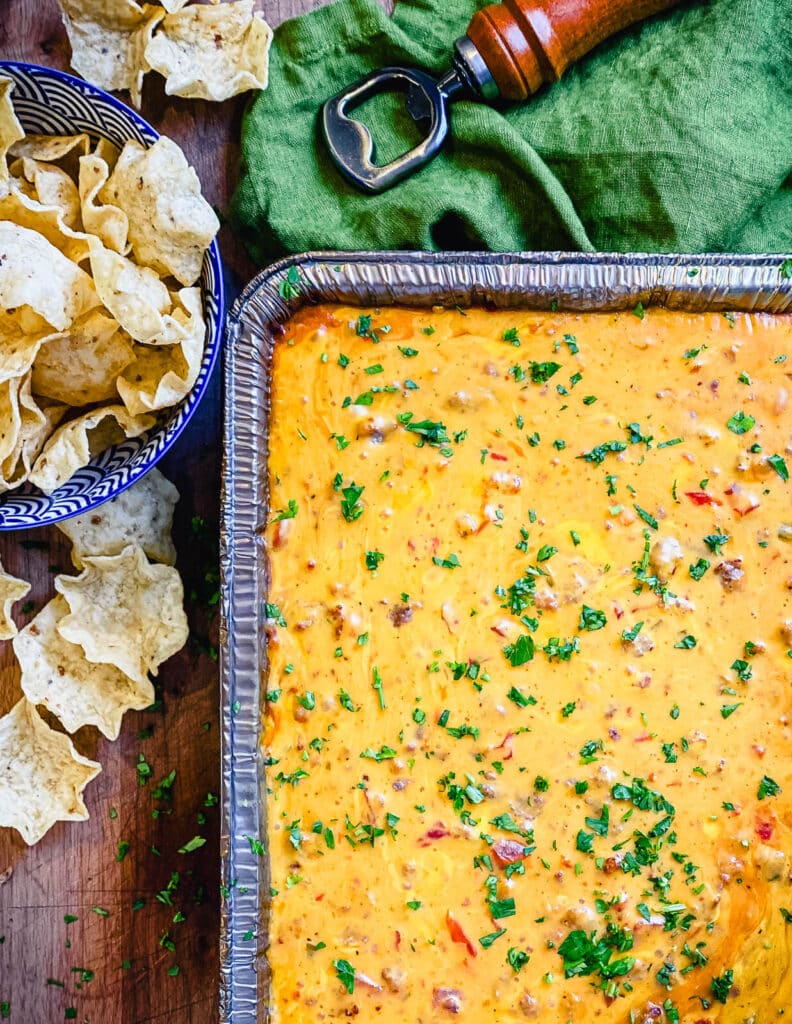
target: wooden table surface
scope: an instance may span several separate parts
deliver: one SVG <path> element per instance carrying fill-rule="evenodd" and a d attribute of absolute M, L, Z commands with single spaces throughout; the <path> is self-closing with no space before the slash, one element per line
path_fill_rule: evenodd
<path fill-rule="evenodd" d="M 219 809 L 213 802 L 219 791 L 219 692 L 217 664 L 213 657 L 218 624 L 206 601 L 216 590 L 221 443 L 220 374 L 216 373 L 213 388 L 178 444 L 160 466 L 181 491 L 174 534 L 186 588 L 192 636 L 189 647 L 168 662 L 161 672 L 161 709 L 126 715 L 119 741 L 110 744 L 93 729 L 85 728 L 74 737 L 79 751 L 102 762 L 103 772 L 85 791 L 90 822 L 57 824 L 38 845 L 29 850 L 15 832 L 0 828 L 0 1005 L 10 1003 L 9 1021 L 38 1024 L 74 1019 L 91 1024 L 138 1024 L 155 1021 L 171 1024 L 211 1024 L 218 1019 Z M 235 182 L 240 123 L 247 96 L 220 105 L 166 98 L 158 75 L 151 74 L 145 83 L 142 115 L 181 145 L 200 176 L 205 196 L 217 209 L 224 210 Z M 0 56 L 66 69 L 70 52 L 55 0 L 0 0 Z M 15 615 L 21 626 L 53 595 L 53 577 L 58 571 L 72 572 L 66 539 L 54 528 L 0 535 L 0 557 L 7 570 L 31 582 L 32 612 Z M 0 714 L 7 712 L 19 697 L 19 674 L 9 642 L 0 644 Z M 256 271 L 239 244 L 224 229 L 220 245 L 235 288 Z M 265 0 L 260 6 L 271 25 L 318 4 L 309 0 Z M 154 799 L 155 784 L 175 769 L 171 800 Z M 178 854 L 184 844 L 199 834 L 208 842 L 193 854 Z M 146 785 L 139 785 L 137 765 L 141 756 L 153 774 Z M 126 857 L 117 859 L 121 842 L 130 844 Z"/>

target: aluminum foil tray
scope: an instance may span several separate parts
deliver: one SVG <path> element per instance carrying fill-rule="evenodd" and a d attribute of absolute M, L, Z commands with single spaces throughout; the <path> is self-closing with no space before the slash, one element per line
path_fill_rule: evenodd
<path fill-rule="evenodd" d="M 273 343 L 296 310 L 307 303 L 328 302 L 360 305 L 475 306 L 585 311 L 632 309 L 639 303 L 693 311 L 722 310 L 792 312 L 792 262 L 785 256 L 673 255 L 418 253 L 330 253 L 305 254 L 276 264 L 259 274 L 246 288 L 230 312 L 226 328 L 224 471 L 223 477 L 221 671 L 222 699 L 222 824 L 221 1021 L 225 1024 L 261 1024 L 268 1019 L 267 923 L 269 890 L 264 793 L 264 769 L 259 744 L 266 661 L 262 611 L 267 585 L 263 531 L 268 515 L 267 474 L 269 379 Z"/>

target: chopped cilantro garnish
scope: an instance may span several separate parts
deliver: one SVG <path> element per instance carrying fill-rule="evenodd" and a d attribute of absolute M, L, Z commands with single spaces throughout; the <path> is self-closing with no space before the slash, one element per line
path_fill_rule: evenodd
<path fill-rule="evenodd" d="M 647 511 L 637 504 L 634 504 L 634 508 L 641 519 L 654 530 L 658 530 L 658 520 Z"/>
<path fill-rule="evenodd" d="M 513 667 L 518 667 L 530 661 L 534 658 L 535 650 L 535 645 L 532 637 L 527 634 L 522 634 L 514 643 L 504 646 L 503 651 L 504 655 Z"/>
<path fill-rule="evenodd" d="M 713 977 L 711 981 L 711 990 L 713 994 L 722 1004 L 726 1003 L 734 983 L 733 972 L 730 968 L 720 976 Z"/>
<path fill-rule="evenodd" d="M 702 578 L 710 566 L 710 562 L 703 558 L 699 558 L 696 563 L 689 565 L 689 573 L 692 579 L 697 581 L 702 579 Z"/>
<path fill-rule="evenodd" d="M 729 535 L 718 533 L 714 533 L 708 535 L 703 538 L 704 542 L 713 554 L 718 555 L 722 554 L 721 547 L 731 539 Z"/>
<path fill-rule="evenodd" d="M 384 560 L 385 556 L 382 552 L 374 550 L 365 552 L 365 560 L 366 568 L 371 571 L 376 572 L 381 562 Z"/>
<path fill-rule="evenodd" d="M 581 747 L 579 752 L 582 764 L 587 764 L 597 760 L 596 753 L 603 750 L 603 742 L 600 740 L 589 740 Z"/>
<path fill-rule="evenodd" d="M 738 435 L 744 434 L 751 430 L 755 425 L 755 419 L 751 416 L 742 411 L 738 411 L 730 417 L 727 422 L 727 426 L 730 431 Z"/>
<path fill-rule="evenodd" d="M 196 851 L 205 845 L 207 841 L 204 837 L 199 836 L 195 836 L 185 844 L 178 850 L 179 854 L 187 854 Z"/>
<path fill-rule="evenodd" d="M 597 974 L 605 981 L 628 974 L 636 963 L 632 957 L 611 961 L 615 946 L 622 952 L 632 947 L 632 935 L 628 932 L 620 933 L 619 937 L 606 935 L 598 940 L 594 931 L 590 936 L 582 930 L 577 929 L 570 932 L 558 948 L 558 954 L 562 957 L 565 977 L 569 978 Z"/>
<path fill-rule="evenodd" d="M 789 478 L 789 471 L 786 463 L 784 459 L 781 455 L 776 454 L 774 455 L 768 456 L 767 461 L 776 472 L 783 482 L 788 482 Z"/>
<path fill-rule="evenodd" d="M 507 929 L 505 928 L 500 928 L 498 930 L 483 936 L 478 939 L 482 947 L 486 949 L 490 948 L 496 940 L 506 933 Z"/>
<path fill-rule="evenodd" d="M 283 520 L 295 518 L 298 512 L 298 507 L 296 501 L 292 499 L 289 499 L 287 510 L 281 510 L 275 513 L 271 522 L 278 522 Z"/>
<path fill-rule="evenodd" d="M 349 994 L 353 994 L 355 986 L 355 971 L 351 964 L 345 959 L 334 959 L 333 964 L 337 976 Z"/>
<path fill-rule="evenodd" d="M 778 783 L 768 776 L 764 775 L 761 780 L 758 787 L 757 796 L 760 801 L 770 796 L 775 796 L 781 793 L 781 788 Z"/>
<path fill-rule="evenodd" d="M 380 709 L 385 710 L 386 706 L 383 689 L 383 681 L 376 666 L 372 669 L 373 679 L 372 686 L 377 693 Z"/>
<path fill-rule="evenodd" d="M 379 762 L 392 759 L 397 756 L 397 751 L 391 747 L 383 744 L 377 752 L 370 747 L 361 753 L 360 757 L 364 759 L 370 759 Z"/>
<path fill-rule="evenodd" d="M 552 361 L 542 362 L 531 361 L 529 364 L 531 381 L 534 383 L 545 383 L 561 369 L 561 364 Z"/>
<path fill-rule="evenodd" d="M 608 441 L 596 446 L 577 458 L 595 464 L 600 464 L 605 460 L 607 453 L 616 453 L 626 451 L 627 445 L 624 441 Z"/>
<path fill-rule="evenodd" d="M 349 694 L 345 689 L 341 688 L 338 692 L 338 696 L 339 702 L 343 708 L 350 712 L 354 712 L 358 710 L 355 706 Z"/>
<path fill-rule="evenodd" d="M 519 707 L 523 708 L 528 706 L 537 704 L 536 698 L 530 695 L 525 695 L 516 687 L 511 687 L 507 695 L 508 698 Z"/>
<path fill-rule="evenodd" d="M 529 954 L 515 947 L 508 949 L 507 958 L 507 963 L 511 966 L 515 973 L 519 973 L 522 967 L 526 965 L 530 959 Z"/>
<path fill-rule="evenodd" d="M 296 298 L 300 293 L 301 276 L 297 266 L 291 266 L 288 270 L 285 279 L 281 280 L 278 285 L 278 291 L 280 296 L 286 301 Z"/>
<path fill-rule="evenodd" d="M 579 621 L 579 628 L 589 631 L 596 631 L 601 629 L 606 625 L 607 619 L 605 612 L 590 607 L 584 604 L 581 609 Z"/>
<path fill-rule="evenodd" d="M 363 507 L 359 500 L 366 487 L 352 483 L 350 485 L 341 488 L 342 497 L 341 504 L 341 511 L 344 518 L 347 522 L 353 522 L 360 518 L 363 512 Z"/>

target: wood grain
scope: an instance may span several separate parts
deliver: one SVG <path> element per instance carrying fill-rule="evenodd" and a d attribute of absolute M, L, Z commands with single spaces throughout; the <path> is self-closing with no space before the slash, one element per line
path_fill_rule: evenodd
<path fill-rule="evenodd" d="M 210 394 L 162 468 L 181 490 L 174 534 L 187 593 L 197 592 L 199 598 L 188 602 L 192 634 L 190 646 L 161 671 L 161 710 L 127 714 L 119 741 L 111 744 L 87 728 L 74 738 L 79 750 L 101 761 L 104 771 L 85 793 L 91 822 L 56 825 L 38 846 L 29 850 L 15 833 L 0 829 L 0 1002 L 10 1002 L 10 1021 L 37 1024 L 61 1021 L 70 1007 L 85 1024 L 143 1024 L 152 1020 L 174 1024 L 208 1024 L 218 1017 L 219 807 L 205 807 L 207 794 L 219 793 L 219 698 L 217 664 L 205 650 L 216 642 L 217 624 L 202 605 L 216 585 L 204 576 L 216 570 L 221 448 L 220 385 L 217 373 Z M 142 115 L 181 144 L 200 177 L 208 200 L 222 212 L 234 187 L 241 117 L 247 98 L 216 104 L 165 98 L 161 78 L 147 76 Z M 55 0 L 0 0 L 0 56 L 67 69 L 69 49 Z M 16 616 L 21 626 L 53 595 L 53 574 L 71 569 L 66 539 L 54 528 L 0 535 L 0 557 L 8 570 L 32 582 L 32 612 Z M 9 643 L 0 644 L 0 715 L 19 698 L 18 672 Z M 220 242 L 233 290 L 256 270 L 224 227 Z M 276 0 L 261 7 L 273 25 L 311 5 L 310 0 Z M 172 801 L 154 799 L 155 785 L 174 769 Z M 196 852 L 180 855 L 177 850 L 198 834 L 208 841 Z M 141 755 L 153 772 L 147 785 L 138 785 L 137 764 Z M 117 861 L 120 842 L 130 843 L 128 855 Z M 166 892 L 175 871 L 179 878 L 172 895 Z M 200 516 L 206 526 L 196 532 L 193 519 Z M 78 921 L 66 924 L 63 915 L 77 915 Z M 94 974 L 84 981 L 80 969 Z"/>

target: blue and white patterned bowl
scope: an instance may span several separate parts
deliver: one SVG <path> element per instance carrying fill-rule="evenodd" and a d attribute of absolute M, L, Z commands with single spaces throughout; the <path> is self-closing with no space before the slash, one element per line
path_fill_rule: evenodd
<path fill-rule="evenodd" d="M 56 522 L 93 509 L 127 488 L 154 466 L 174 444 L 190 420 L 206 390 L 220 350 L 224 313 L 223 269 L 216 240 L 205 255 L 200 282 L 202 289 L 207 330 L 205 351 L 197 380 L 190 394 L 177 406 L 165 411 L 156 427 L 140 437 L 130 439 L 103 452 L 48 497 L 29 484 L 0 496 L 0 531 L 27 528 Z M 132 139 L 144 145 L 152 145 L 159 134 L 133 110 L 96 86 L 62 72 L 31 64 L 0 61 L 0 73 L 14 80 L 13 102 L 18 118 L 27 132 L 39 134 L 75 134 L 84 132 L 107 139 L 119 146 Z"/>

